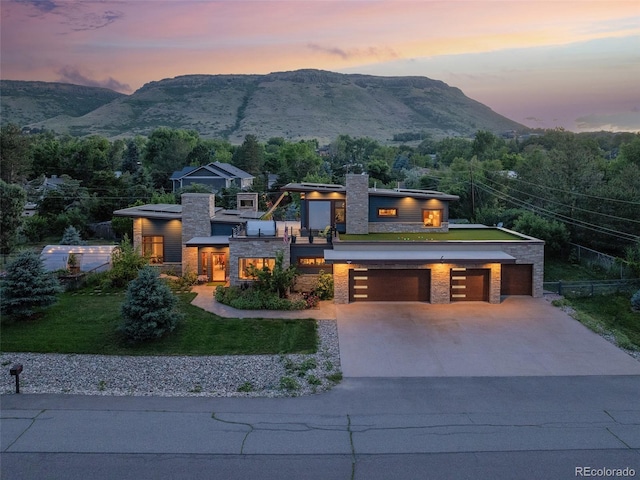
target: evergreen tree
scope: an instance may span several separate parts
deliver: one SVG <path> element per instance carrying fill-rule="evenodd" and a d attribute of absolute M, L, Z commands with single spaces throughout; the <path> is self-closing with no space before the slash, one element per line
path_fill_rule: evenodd
<path fill-rule="evenodd" d="M 157 272 L 149 267 L 140 270 L 138 277 L 130 283 L 126 293 L 126 297 L 121 312 L 124 322 L 121 329 L 128 339 L 135 342 L 143 341 L 159 337 L 174 330 L 182 315 L 176 309 L 177 300 L 167 285 L 160 280 Z"/>
<path fill-rule="evenodd" d="M 241 146 L 237 148 L 233 155 L 232 160 L 233 164 L 239 168 L 253 175 L 261 174 L 264 162 L 264 155 L 263 146 L 258 141 L 257 137 L 254 135 L 246 135 L 244 142 Z"/>
<path fill-rule="evenodd" d="M 82 245 L 83 243 L 79 232 L 76 228 L 72 226 L 68 226 L 65 230 L 62 238 L 59 245 Z"/>
<path fill-rule="evenodd" d="M 9 184 L 1 180 L 0 181 L 0 252 L 4 254 L 10 253 L 16 241 L 16 232 L 23 222 L 22 215 L 26 198 L 26 193 L 23 188 L 17 185 Z"/>
<path fill-rule="evenodd" d="M 29 318 L 42 309 L 54 304 L 57 300 L 56 294 L 61 291 L 60 285 L 55 277 L 45 271 L 41 257 L 37 252 L 25 251 L 18 256 L 14 261 L 7 266 L 6 276 L 1 284 L 0 303 L 2 314 L 12 316 L 16 318 Z"/>

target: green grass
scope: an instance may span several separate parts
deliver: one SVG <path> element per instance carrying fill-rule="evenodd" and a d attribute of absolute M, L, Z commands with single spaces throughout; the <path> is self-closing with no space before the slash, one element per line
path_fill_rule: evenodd
<path fill-rule="evenodd" d="M 614 295 L 598 296 L 582 298 L 574 298 L 565 301 L 577 310 L 576 318 L 593 330 L 599 333 L 610 332 L 615 336 L 620 346 L 631 349 L 640 350 L 640 312 L 632 312 L 630 304 L 630 294 L 616 294 Z"/>
<path fill-rule="evenodd" d="M 604 270 L 571 263 L 563 260 L 555 259 L 549 259 L 545 258 L 544 277 L 544 282 L 571 281 L 605 280 L 612 278 Z"/>
<path fill-rule="evenodd" d="M 358 235 L 350 234 L 340 234 L 340 241 L 365 241 L 369 242 L 382 241 L 467 241 L 490 240 L 499 241 L 512 240 L 524 240 L 518 236 L 500 230 L 489 228 L 483 229 L 471 228 L 469 229 L 453 229 L 445 233 L 430 232 L 420 233 L 374 233 Z"/>
<path fill-rule="evenodd" d="M 61 353 L 120 355 L 224 355 L 314 353 L 317 347 L 316 321 L 310 319 L 224 319 L 190 304 L 195 294 L 179 294 L 180 309 L 186 316 L 173 333 L 162 338 L 137 345 L 130 345 L 116 330 L 121 322 L 120 307 L 125 297 L 122 293 L 107 295 L 90 295 L 88 290 L 80 293 L 62 293 L 58 303 L 49 309 L 39 318 L 27 321 L 11 321 L 3 319 L 1 327 L 0 350 L 4 352 L 19 352 Z"/>

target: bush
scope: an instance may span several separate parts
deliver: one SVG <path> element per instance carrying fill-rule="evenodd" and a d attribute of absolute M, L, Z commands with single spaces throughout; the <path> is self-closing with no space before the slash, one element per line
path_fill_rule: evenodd
<path fill-rule="evenodd" d="M 631 306 L 634 311 L 636 311 L 640 312 L 640 290 L 638 290 L 631 298 Z"/>
<path fill-rule="evenodd" d="M 252 287 L 245 289 L 235 286 L 227 287 L 217 286 L 215 293 L 215 297 L 218 302 L 238 309 L 251 310 L 301 310 L 305 308 L 305 300 L 300 300 L 292 301 L 286 298 L 281 298 L 275 293 L 256 289 Z"/>
<path fill-rule="evenodd" d="M 0 304 L 0 309 L 4 315 L 8 315 L 18 318 L 29 318 L 42 309 L 52 305 L 57 302 L 57 295 L 61 290 L 60 284 L 55 276 L 46 272 L 40 254 L 30 251 L 25 251 L 7 266 L 6 276 L 1 283 Z"/>
<path fill-rule="evenodd" d="M 110 286 L 118 288 L 123 287 L 138 276 L 139 271 L 148 264 L 148 260 L 139 253 L 133 246 L 127 236 L 125 236 L 119 247 L 113 251 L 112 267 L 107 276 L 106 283 Z"/>
<path fill-rule="evenodd" d="M 334 296 L 334 282 L 333 275 L 320 270 L 318 279 L 315 288 L 315 292 L 320 300 L 331 300 Z"/>
<path fill-rule="evenodd" d="M 141 270 L 137 278 L 130 283 L 126 293 L 125 301 L 121 309 L 121 313 L 124 320 L 121 330 L 129 340 L 137 342 L 156 338 L 174 330 L 182 315 L 176 311 L 177 300 L 167 285 L 160 280 L 157 272 L 150 267 L 146 267 Z"/>

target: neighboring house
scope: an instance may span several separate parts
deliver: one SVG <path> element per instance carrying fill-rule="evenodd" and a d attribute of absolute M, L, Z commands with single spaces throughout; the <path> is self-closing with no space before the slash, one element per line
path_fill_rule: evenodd
<path fill-rule="evenodd" d="M 181 267 L 183 272 L 194 269 L 213 280 L 228 280 L 233 286 L 250 281 L 245 271 L 248 265 L 273 267 L 277 252 L 283 251 L 285 265 L 295 264 L 301 274 L 297 281 L 297 290 L 311 290 L 320 270 L 334 275 L 335 303 L 362 301 L 416 301 L 438 303 L 465 301 L 482 301 L 499 304 L 503 295 L 542 296 L 544 257 L 544 241 L 501 228 L 478 225 L 449 225 L 449 203 L 458 200 L 457 196 L 426 190 L 368 188 L 368 175 L 347 175 L 346 185 L 303 183 L 288 184 L 281 189 L 301 196 L 301 219 L 299 225 L 260 221 L 262 214 L 256 211 L 226 211 L 215 208 L 213 194 L 184 194 L 181 205 L 148 205 L 121 210 L 114 214 L 134 217 L 134 243 L 152 256 L 155 261 Z M 330 228 L 333 233 L 329 238 L 319 236 Z"/>
<path fill-rule="evenodd" d="M 174 172 L 171 177 L 172 184 L 174 192 L 192 184 L 201 184 L 210 188 L 213 193 L 217 192 L 224 188 L 229 188 L 234 186 L 242 190 L 252 187 L 254 176 L 228 163 L 216 162 L 212 162 L 207 165 L 198 167 L 186 167 L 179 171 Z"/>

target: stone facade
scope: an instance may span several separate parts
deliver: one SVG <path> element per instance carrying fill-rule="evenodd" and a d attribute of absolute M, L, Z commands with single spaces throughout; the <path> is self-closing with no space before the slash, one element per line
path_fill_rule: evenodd
<path fill-rule="evenodd" d="M 239 285 L 246 281 L 239 278 L 239 258 L 275 258 L 278 251 L 282 251 L 284 255 L 283 262 L 284 269 L 290 265 L 290 250 L 289 245 L 284 243 L 281 237 L 266 238 L 266 237 L 257 238 L 245 237 L 231 237 L 229 240 L 229 276 L 231 285 Z"/>
<path fill-rule="evenodd" d="M 198 271 L 198 247 L 187 247 L 186 242 L 195 237 L 207 237 L 211 235 L 211 220 L 214 216 L 215 212 L 215 197 L 211 194 L 204 194 L 189 193 L 181 195 L 182 207 L 182 274 L 192 271 Z"/>
<path fill-rule="evenodd" d="M 369 233 L 369 224 L 368 220 L 369 210 L 368 175 L 362 175 L 348 174 L 346 177 L 346 234 L 365 234 Z"/>

